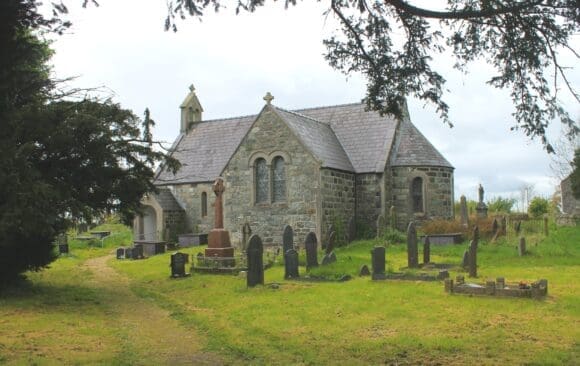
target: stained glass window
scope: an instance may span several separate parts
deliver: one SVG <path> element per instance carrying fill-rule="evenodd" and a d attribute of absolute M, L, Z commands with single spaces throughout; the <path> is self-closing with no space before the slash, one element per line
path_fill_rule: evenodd
<path fill-rule="evenodd" d="M 263 203 L 268 202 L 269 190 L 269 174 L 265 159 L 260 158 L 255 161 L 255 177 L 256 199 L 256 203 Z"/>
<path fill-rule="evenodd" d="M 285 166 L 284 159 L 278 155 L 273 161 L 273 202 L 281 202 L 286 201 L 285 173 Z"/>
<path fill-rule="evenodd" d="M 418 213 L 423 212 L 424 208 L 423 207 L 423 181 L 421 177 L 417 177 L 412 180 L 411 194 L 412 198 L 413 212 Z"/>

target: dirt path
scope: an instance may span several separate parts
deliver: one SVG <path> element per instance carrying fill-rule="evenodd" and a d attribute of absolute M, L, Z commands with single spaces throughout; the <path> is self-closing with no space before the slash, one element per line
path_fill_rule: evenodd
<path fill-rule="evenodd" d="M 88 260 L 84 265 L 95 274 L 87 285 L 106 289 L 111 296 L 107 300 L 110 307 L 110 318 L 115 320 L 116 324 L 126 332 L 128 338 L 125 342 L 132 346 L 128 352 L 139 352 L 139 364 L 172 365 L 218 365 L 224 363 L 215 355 L 201 352 L 200 338 L 194 330 L 185 328 L 174 319 L 170 317 L 170 313 L 151 302 L 136 296 L 129 288 L 130 280 L 107 265 L 107 261 L 114 256 L 111 255 Z"/>

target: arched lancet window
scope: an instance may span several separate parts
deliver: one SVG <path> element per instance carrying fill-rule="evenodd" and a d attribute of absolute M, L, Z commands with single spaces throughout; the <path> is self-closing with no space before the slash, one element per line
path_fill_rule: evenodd
<path fill-rule="evenodd" d="M 269 197 L 269 174 L 266 162 L 266 159 L 260 158 L 255 161 L 255 191 L 256 203 L 264 203 L 269 202 L 268 195 Z"/>
<path fill-rule="evenodd" d="M 284 159 L 278 155 L 273 161 L 272 167 L 273 171 L 273 202 L 281 202 L 286 201 L 286 193 L 285 164 Z"/>
<path fill-rule="evenodd" d="M 201 197 L 201 215 L 202 217 L 206 217 L 207 215 L 207 194 L 206 192 L 202 192 Z"/>
<path fill-rule="evenodd" d="M 411 186 L 412 207 L 414 213 L 420 213 L 424 211 L 423 202 L 423 180 L 420 176 L 413 179 Z"/>

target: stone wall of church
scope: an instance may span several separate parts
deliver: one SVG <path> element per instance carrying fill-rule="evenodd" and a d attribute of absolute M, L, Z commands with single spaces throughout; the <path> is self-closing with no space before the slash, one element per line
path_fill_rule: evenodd
<path fill-rule="evenodd" d="M 253 126 L 245 137 L 226 167 L 223 174 L 226 187 L 224 209 L 224 224 L 230 232 L 230 237 L 233 245 L 240 247 L 242 239 L 242 228 L 245 222 L 249 223 L 253 234 L 259 234 L 265 245 L 281 245 L 283 228 L 287 223 L 293 227 L 295 245 L 303 246 L 307 233 L 313 231 L 320 235 L 320 229 L 317 225 L 318 219 L 318 208 L 320 204 L 319 189 L 319 164 L 297 139 L 293 133 L 274 111 L 266 107 Z M 255 197 L 255 181 L 254 163 L 257 158 L 265 158 L 270 172 L 270 188 L 269 192 L 270 202 L 257 204 Z M 284 157 L 285 173 L 286 202 L 272 202 L 272 161 L 278 156 Z"/>
<path fill-rule="evenodd" d="M 370 173 L 366 174 L 356 174 L 356 205 L 357 215 L 356 219 L 357 227 L 357 235 L 363 237 L 371 235 L 371 233 L 376 233 L 376 222 L 377 218 L 382 212 L 384 203 L 383 198 L 384 195 L 382 186 L 383 184 L 383 174 Z"/>
<path fill-rule="evenodd" d="M 213 228 L 214 222 L 214 206 L 215 196 L 212 190 L 212 183 L 197 183 L 193 184 L 185 184 L 170 186 L 169 188 L 176 199 L 185 210 L 186 214 L 186 220 L 185 224 L 186 232 L 192 232 L 207 233 Z M 202 216 L 202 194 L 204 191 L 207 196 L 207 215 Z"/>
<path fill-rule="evenodd" d="M 408 223 L 412 220 L 419 222 L 429 219 L 440 218 L 448 219 L 454 217 L 454 186 L 453 169 L 444 167 L 394 167 L 391 169 L 392 191 L 392 200 L 396 210 L 397 222 L 397 226 L 399 230 L 406 230 Z M 420 213 L 413 213 L 411 195 L 411 181 L 417 177 L 422 177 L 424 186 L 424 212 Z"/>
<path fill-rule="evenodd" d="M 340 236 L 345 234 L 348 221 L 351 217 L 355 215 L 355 174 L 336 170 L 328 168 L 320 169 L 322 205 L 321 209 L 322 223 L 321 233 L 323 238 L 327 238 L 328 234 L 328 227 L 332 224 Z"/>

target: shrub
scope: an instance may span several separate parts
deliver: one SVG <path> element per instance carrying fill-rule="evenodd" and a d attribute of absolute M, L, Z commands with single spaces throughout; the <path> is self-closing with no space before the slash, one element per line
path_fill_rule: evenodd
<path fill-rule="evenodd" d="M 406 241 L 406 234 L 397 230 L 387 229 L 389 230 L 386 230 L 383 236 L 383 240 L 390 244 L 403 243 L 407 242 Z"/>
<path fill-rule="evenodd" d="M 536 218 L 548 213 L 548 211 L 549 203 L 547 199 L 540 197 L 534 197 L 530 203 L 528 208 L 528 212 L 532 217 Z"/>
<path fill-rule="evenodd" d="M 503 213 L 510 213 L 512 209 L 516 202 L 516 199 L 512 198 L 505 198 L 498 196 L 489 201 L 488 201 L 487 205 L 490 212 Z"/>

